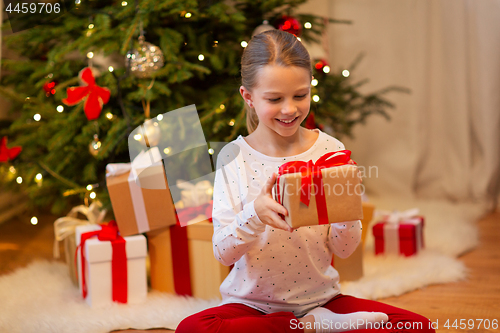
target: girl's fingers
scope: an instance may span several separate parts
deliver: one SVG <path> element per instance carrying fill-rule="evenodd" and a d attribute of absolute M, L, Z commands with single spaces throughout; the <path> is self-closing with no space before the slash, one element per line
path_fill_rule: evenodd
<path fill-rule="evenodd" d="M 293 231 L 293 230 L 280 216 L 276 215 L 273 217 L 271 217 L 272 221 L 272 225 L 273 227 L 287 231 Z"/>
<path fill-rule="evenodd" d="M 270 223 L 268 224 L 274 228 L 279 229 L 286 231 L 293 231 L 293 230 L 287 223 L 282 220 L 273 220 L 272 223 Z"/>
<path fill-rule="evenodd" d="M 289 215 L 288 214 L 287 209 L 279 203 L 275 202 L 272 207 L 272 208 L 276 213 L 281 214 L 285 216 Z"/>
<path fill-rule="evenodd" d="M 290 226 L 284 221 L 280 219 L 280 228 L 286 231 L 292 232 L 293 230 L 294 229 Z"/>
<path fill-rule="evenodd" d="M 262 189 L 262 193 L 272 195 L 272 188 L 276 180 L 276 173 L 273 173 L 271 177 L 267 180 Z"/>
<path fill-rule="evenodd" d="M 283 223 L 283 229 L 286 231 L 293 232 L 293 228 L 286 223 L 287 222 L 282 221 Z"/>

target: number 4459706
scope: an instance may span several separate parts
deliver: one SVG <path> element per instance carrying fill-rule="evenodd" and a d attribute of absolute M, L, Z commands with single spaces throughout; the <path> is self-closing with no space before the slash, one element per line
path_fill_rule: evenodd
<path fill-rule="evenodd" d="M 498 319 L 492 319 L 494 320 L 486 319 L 455 319 L 450 325 L 450 319 L 448 319 L 443 326 L 448 329 L 454 328 L 455 329 L 482 329 L 480 328 L 487 329 L 498 329 Z"/>
<path fill-rule="evenodd" d="M 17 3 L 13 9 L 10 2 L 5 10 L 9 13 L 15 12 L 16 13 L 40 13 L 38 14 L 45 13 L 49 14 L 52 13 L 60 13 L 61 9 L 60 3 L 54 3 L 56 4 L 48 3 L 31 3 Z"/>

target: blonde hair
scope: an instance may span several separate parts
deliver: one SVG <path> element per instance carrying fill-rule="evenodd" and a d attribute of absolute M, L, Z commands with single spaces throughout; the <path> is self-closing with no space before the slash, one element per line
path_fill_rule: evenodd
<path fill-rule="evenodd" d="M 241 61 L 241 67 L 242 85 L 250 91 L 257 86 L 258 73 L 261 68 L 267 65 L 292 66 L 302 67 L 308 70 L 312 77 L 312 70 L 310 57 L 308 52 L 301 42 L 292 34 L 279 30 L 269 30 L 253 36 L 243 53 Z M 246 119 L 247 130 L 250 135 L 257 127 L 259 122 L 256 112 L 245 103 Z"/>

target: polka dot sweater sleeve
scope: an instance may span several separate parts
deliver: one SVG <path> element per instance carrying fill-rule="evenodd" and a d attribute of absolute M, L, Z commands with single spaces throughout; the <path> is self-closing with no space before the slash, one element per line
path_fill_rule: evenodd
<path fill-rule="evenodd" d="M 241 176 L 238 171 L 237 161 L 233 161 L 220 167 L 216 173 L 214 185 L 214 202 L 212 215 L 214 227 L 214 234 L 212 239 L 214 255 L 218 261 L 224 265 L 229 266 L 233 264 L 237 261 L 249 250 L 259 234 L 265 231 L 266 225 L 259 220 L 254 208 L 254 200 L 243 205 L 245 193 L 240 193 L 241 183 L 242 183 Z"/>
<path fill-rule="evenodd" d="M 349 221 L 337 223 L 331 223 L 329 231 L 329 241 L 328 245 L 331 251 L 339 257 L 342 258 L 346 258 L 354 252 L 361 241 L 362 225 L 360 220 L 355 220 L 353 221 Z"/>

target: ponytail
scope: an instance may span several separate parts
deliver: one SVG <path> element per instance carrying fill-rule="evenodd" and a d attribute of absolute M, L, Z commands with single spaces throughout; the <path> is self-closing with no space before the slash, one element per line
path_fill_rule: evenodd
<path fill-rule="evenodd" d="M 258 125 L 259 121 L 254 108 L 252 108 L 247 104 L 245 103 L 244 107 L 246 114 L 246 123 L 248 134 L 250 134 L 255 131 Z"/>

